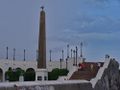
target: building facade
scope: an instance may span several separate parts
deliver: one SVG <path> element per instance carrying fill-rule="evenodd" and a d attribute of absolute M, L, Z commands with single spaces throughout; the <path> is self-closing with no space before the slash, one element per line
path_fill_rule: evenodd
<path fill-rule="evenodd" d="M 33 60 L 34 61 L 23 61 L 17 60 L 13 61 L 15 60 L 1 59 L 0 62 L 0 81 L 5 81 L 5 72 L 8 71 L 9 68 L 15 69 L 20 68 L 24 70 L 24 71 L 28 71 L 26 70 L 31 69 L 35 71 L 38 69 L 37 66 L 37 61 Z M 47 61 L 46 64 L 47 67 L 46 68 L 48 72 L 49 72 L 56 68 L 63 69 L 67 68 L 69 71 L 74 67 L 74 59 L 73 58 L 69 58 L 66 63 L 66 61 L 59 61 L 61 60 L 57 61 L 58 60 L 54 61 Z M 78 62 L 77 65 L 81 62 L 82 62 L 81 58 L 78 58 Z"/>

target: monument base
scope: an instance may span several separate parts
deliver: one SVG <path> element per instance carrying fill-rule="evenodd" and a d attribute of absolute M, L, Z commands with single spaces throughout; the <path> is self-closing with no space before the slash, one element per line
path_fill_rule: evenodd
<path fill-rule="evenodd" d="M 24 76 L 22 75 L 20 75 L 19 80 L 19 82 L 23 82 L 24 80 Z"/>
<path fill-rule="evenodd" d="M 37 69 L 36 72 L 36 81 L 43 81 L 48 80 L 48 70 L 46 69 Z"/>

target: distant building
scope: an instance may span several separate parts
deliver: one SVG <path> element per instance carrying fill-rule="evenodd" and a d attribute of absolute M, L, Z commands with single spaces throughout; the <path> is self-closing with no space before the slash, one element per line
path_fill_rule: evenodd
<path fill-rule="evenodd" d="M 26 61 L 14 60 L 16 61 L 7 59 L 1 59 L 0 62 L 0 81 L 5 81 L 5 73 L 9 68 L 10 67 L 13 69 L 20 68 L 26 71 L 29 69 L 31 69 L 35 71 L 38 69 L 37 66 L 37 61 L 32 60 L 34 61 Z M 58 69 L 62 68 L 60 69 L 66 68 L 70 71 L 74 66 L 74 59 L 73 58 L 69 58 L 67 61 L 67 65 L 66 66 L 66 61 L 61 61 L 61 63 L 58 59 L 58 61 L 47 61 L 46 64 L 46 68 L 48 71 L 49 72 L 53 70 L 55 68 L 60 68 Z M 80 58 L 78 58 L 78 64 L 77 65 L 81 62 L 82 62 Z"/>

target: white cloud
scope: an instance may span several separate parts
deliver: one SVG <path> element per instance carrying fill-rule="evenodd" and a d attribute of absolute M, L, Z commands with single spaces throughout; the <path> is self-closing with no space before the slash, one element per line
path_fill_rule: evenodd
<path fill-rule="evenodd" d="M 100 40 L 107 40 L 120 39 L 119 35 L 120 33 L 120 32 L 115 32 L 117 33 L 90 33 L 78 34 L 77 36 L 80 38 L 84 38 L 89 40 L 89 39 L 93 40 L 91 39 L 95 40 L 93 39 Z"/>

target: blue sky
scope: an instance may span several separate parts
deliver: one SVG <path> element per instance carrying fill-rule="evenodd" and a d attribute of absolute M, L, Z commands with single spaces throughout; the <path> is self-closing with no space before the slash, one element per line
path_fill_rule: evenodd
<path fill-rule="evenodd" d="M 47 45 L 47 58 L 49 61 L 49 51 L 51 48 L 52 52 L 52 59 L 57 60 L 62 57 L 61 56 L 61 52 L 63 48 L 64 49 L 66 54 L 66 47 L 68 43 L 70 46 L 70 48 L 75 49 L 75 45 L 76 46 L 80 47 L 81 40 L 84 44 L 83 50 L 84 54 L 84 58 L 85 56 L 89 62 L 89 60 L 95 61 L 104 59 L 105 54 L 109 54 L 110 56 L 115 58 L 119 60 L 120 61 L 120 29 L 120 0 L 0 0 L 0 58 L 5 58 L 5 49 L 7 45 L 9 48 L 9 58 L 13 59 L 12 58 L 13 48 L 16 48 L 16 59 L 18 60 L 22 60 L 23 58 L 23 49 L 26 49 L 26 59 L 28 60 L 32 60 L 36 58 L 36 52 L 38 45 L 39 18 L 40 8 L 43 4 L 44 5 L 46 14 L 46 23 Z"/>

